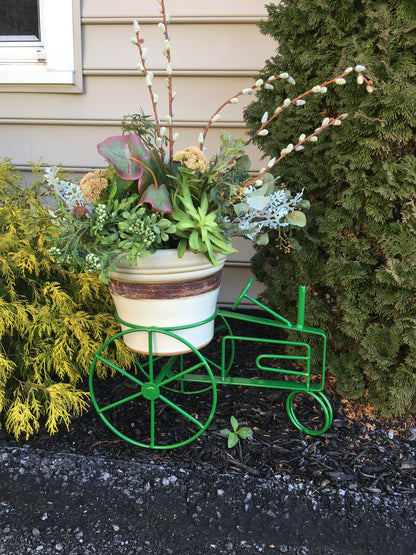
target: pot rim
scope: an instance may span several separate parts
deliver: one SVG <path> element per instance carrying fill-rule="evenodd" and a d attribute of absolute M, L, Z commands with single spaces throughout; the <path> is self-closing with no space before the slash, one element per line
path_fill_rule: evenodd
<path fill-rule="evenodd" d="M 188 250 L 182 258 L 177 257 L 177 249 L 159 249 L 145 258 L 139 258 L 136 265 L 131 265 L 128 263 L 117 265 L 117 270 L 110 271 L 110 279 L 124 281 L 132 279 L 134 282 L 134 276 L 139 278 L 147 276 L 152 281 L 151 275 L 156 280 L 166 281 L 168 275 L 176 275 L 175 279 L 185 280 L 188 279 L 195 279 L 213 274 L 219 272 L 224 266 L 227 256 L 216 253 L 216 257 L 218 261 L 218 265 L 212 265 L 208 259 L 201 253 L 194 253 Z M 188 276 L 192 273 L 192 277 Z"/>

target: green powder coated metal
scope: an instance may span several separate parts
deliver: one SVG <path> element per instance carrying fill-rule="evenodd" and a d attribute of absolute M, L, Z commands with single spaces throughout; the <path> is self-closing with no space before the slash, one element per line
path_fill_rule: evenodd
<path fill-rule="evenodd" d="M 294 426 L 308 435 L 317 436 L 328 430 L 333 420 L 332 408 L 323 391 L 325 379 L 326 353 L 326 336 L 323 330 L 305 326 L 306 286 L 299 287 L 296 325 L 247 294 L 253 278 L 243 290 L 230 311 L 219 309 L 209 318 L 191 325 L 163 328 L 134 325 L 123 321 L 115 314 L 116 319 L 126 328 L 105 342 L 94 357 L 90 370 L 89 383 L 92 401 L 99 416 L 110 429 L 121 438 L 138 446 L 154 449 L 170 449 L 183 446 L 196 439 L 207 429 L 215 413 L 217 398 L 217 386 L 227 385 L 289 390 L 286 405 L 287 414 Z M 148 356 L 136 355 L 134 368 L 122 369 L 105 355 L 107 348 L 113 347 L 125 334 L 142 332 L 147 334 Z M 179 336 L 178 332 L 212 322 L 215 318 L 219 323 L 215 330 L 224 334 L 218 346 L 220 350 L 220 361 L 204 356 L 186 340 Z M 110 421 L 112 413 L 136 402 L 145 403 L 149 420 L 147 437 L 138 439 L 132 438 Z M 112 372 L 126 380 L 136 391 L 101 406 L 96 395 L 95 377 L 97 364 L 107 366 Z M 273 353 L 266 352 L 258 356 L 252 363 L 264 377 L 249 378 L 232 375 L 236 342 L 253 342 L 263 344 L 267 350 L 274 349 Z M 241 321 L 262 326 L 290 331 L 300 335 L 300 341 L 265 338 L 261 335 L 252 337 L 232 334 L 232 321 Z M 322 412 L 324 421 L 319 429 L 311 428 L 301 423 L 295 413 L 295 408 L 302 396 L 308 396 Z M 165 409 L 171 410 L 183 422 L 182 427 L 189 431 L 189 437 L 177 441 L 166 438 L 166 434 L 159 431 L 159 419 Z M 165 334 L 184 344 L 184 350 L 189 350 L 194 359 L 191 363 L 185 355 L 153 355 L 153 343 L 155 334 Z M 244 298 L 263 310 L 270 318 L 236 312 Z M 205 417 L 199 415 L 201 407 L 206 405 L 206 398 L 201 403 L 197 396 L 208 396 L 211 404 Z M 184 408 L 181 400 L 191 395 L 195 396 L 195 403 L 191 410 Z M 314 381 L 312 379 L 312 352 L 320 357 L 320 367 L 313 370 Z M 313 344 L 307 340 L 312 336 L 316 338 Z"/>
<path fill-rule="evenodd" d="M 172 331 L 155 328 L 143 328 L 139 326 L 135 326 L 131 329 L 120 332 L 105 342 L 95 356 L 91 368 L 89 379 L 90 390 L 93 405 L 102 420 L 118 437 L 137 446 L 154 449 L 169 449 L 183 446 L 196 439 L 207 429 L 215 413 L 217 398 L 217 391 L 215 387 L 215 379 L 209 366 L 202 355 L 187 341 L 177 336 Z M 140 330 L 148 332 L 148 346 L 152 346 L 154 333 L 162 333 L 179 340 L 195 354 L 200 361 L 189 368 L 182 368 L 180 372 L 167 378 L 165 368 L 156 374 L 155 362 L 163 357 L 154 357 L 150 350 L 147 364 L 147 371 L 148 381 L 144 382 L 136 378 L 133 371 L 127 372 L 104 357 L 102 353 L 106 348 L 124 335 Z M 172 382 L 186 380 L 188 374 L 199 368 L 203 368 L 207 375 L 204 379 L 211 384 L 209 388 L 212 398 L 210 411 L 208 417 L 202 421 L 162 394 L 161 390 Z M 132 438 L 121 431 L 112 423 L 106 413 L 115 408 L 119 408 L 133 400 L 140 398 L 146 400 L 150 407 L 150 417 L 148 439 L 144 442 Z M 95 393 L 94 380 L 94 371 L 97 361 L 104 363 L 121 375 L 140 387 L 139 391 L 134 394 L 122 398 L 113 403 L 100 406 Z M 164 404 L 170 407 L 173 411 L 184 418 L 184 422 L 192 423 L 197 428 L 196 432 L 192 432 L 187 439 L 169 444 L 160 444 L 156 426 L 156 401 L 162 408 Z"/>
<path fill-rule="evenodd" d="M 289 395 L 286 402 L 286 408 L 291 421 L 301 430 L 307 434 L 313 436 L 321 435 L 323 433 L 328 430 L 332 422 L 333 416 L 332 408 L 328 400 L 325 395 L 319 392 L 314 392 L 309 390 L 305 392 L 314 398 L 319 403 L 323 410 L 325 415 L 325 425 L 319 430 L 310 429 L 304 426 L 296 417 L 293 407 L 293 401 L 295 397 L 299 392 L 297 391 L 292 391 Z"/>
<path fill-rule="evenodd" d="M 298 305 L 297 326 L 298 328 L 302 328 L 304 325 L 305 308 L 306 292 L 306 288 L 305 286 L 301 286 L 299 287 L 298 296 Z"/>
<path fill-rule="evenodd" d="M 157 384 L 151 383 L 153 382 L 149 382 L 142 385 L 141 393 L 145 399 L 150 400 L 154 400 L 158 398 L 159 398 L 160 390 Z"/>

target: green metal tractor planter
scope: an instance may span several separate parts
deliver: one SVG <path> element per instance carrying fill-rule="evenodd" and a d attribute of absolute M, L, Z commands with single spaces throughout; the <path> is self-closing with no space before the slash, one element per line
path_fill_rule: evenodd
<path fill-rule="evenodd" d="M 328 429 L 332 422 L 332 408 L 324 393 L 326 337 L 322 330 L 304 326 L 305 298 L 306 290 L 304 286 L 299 287 L 297 323 L 293 324 L 247 294 L 252 279 L 239 296 L 231 311 L 217 309 L 210 319 L 199 322 L 193 326 L 202 325 L 211 320 L 215 321 L 216 333 L 209 346 L 199 350 L 176 334 L 187 326 L 164 328 L 138 326 L 116 319 L 126 328 L 105 342 L 95 355 L 91 366 L 89 383 L 93 404 L 101 419 L 119 437 L 137 446 L 154 449 L 170 449 L 183 446 L 198 438 L 209 426 L 215 413 L 217 402 L 217 387 L 223 385 L 290 390 L 286 403 L 287 414 L 295 427 L 310 435 L 320 435 Z M 139 332 L 147 335 L 148 355 L 134 354 L 135 367 L 122 368 L 111 361 L 111 351 L 120 347 L 120 338 L 126 334 Z M 308 427 L 300 422 L 295 413 L 296 395 L 308 394 L 321 413 L 319 427 Z M 237 346 L 244 349 L 251 341 L 261 345 L 262 353 L 249 363 L 253 376 L 232 375 Z M 156 355 L 152 347 L 156 334 L 165 334 L 183 343 L 185 354 L 167 355 Z M 243 299 L 247 299 L 271 317 L 267 318 L 235 311 Z M 233 335 L 232 321 L 246 322 L 247 327 L 259 329 L 255 336 Z M 299 340 L 275 339 L 279 334 L 278 329 L 291 332 L 290 337 L 298 336 Z M 311 361 L 318 359 L 320 367 L 312 374 Z M 96 374 L 111 373 L 110 380 L 99 380 Z M 278 368 L 285 360 L 287 368 Z M 270 334 L 270 327 L 277 333 Z"/>

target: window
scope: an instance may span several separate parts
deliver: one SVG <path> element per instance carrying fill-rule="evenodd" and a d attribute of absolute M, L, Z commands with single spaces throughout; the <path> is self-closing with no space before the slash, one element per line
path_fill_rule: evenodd
<path fill-rule="evenodd" d="M 38 0 L 4 0 L 0 7 L 0 41 L 40 41 L 39 11 L 39 4 Z"/>
<path fill-rule="evenodd" d="M 17 91 L 58 90 L 65 92 L 78 92 L 82 91 L 81 58 L 80 49 L 81 45 L 80 28 L 80 0 L 1 0 L 0 5 L 0 90 Z"/>

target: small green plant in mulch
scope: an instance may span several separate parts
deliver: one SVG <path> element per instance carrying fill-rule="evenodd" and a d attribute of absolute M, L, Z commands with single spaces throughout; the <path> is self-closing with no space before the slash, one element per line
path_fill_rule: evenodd
<path fill-rule="evenodd" d="M 239 424 L 237 419 L 233 416 L 231 416 L 230 421 L 232 430 L 228 429 L 228 428 L 220 430 L 220 434 L 228 438 L 228 448 L 233 448 L 239 443 L 240 439 L 246 439 L 251 438 L 253 434 L 253 430 L 248 427 L 243 427 L 239 428 Z"/>

